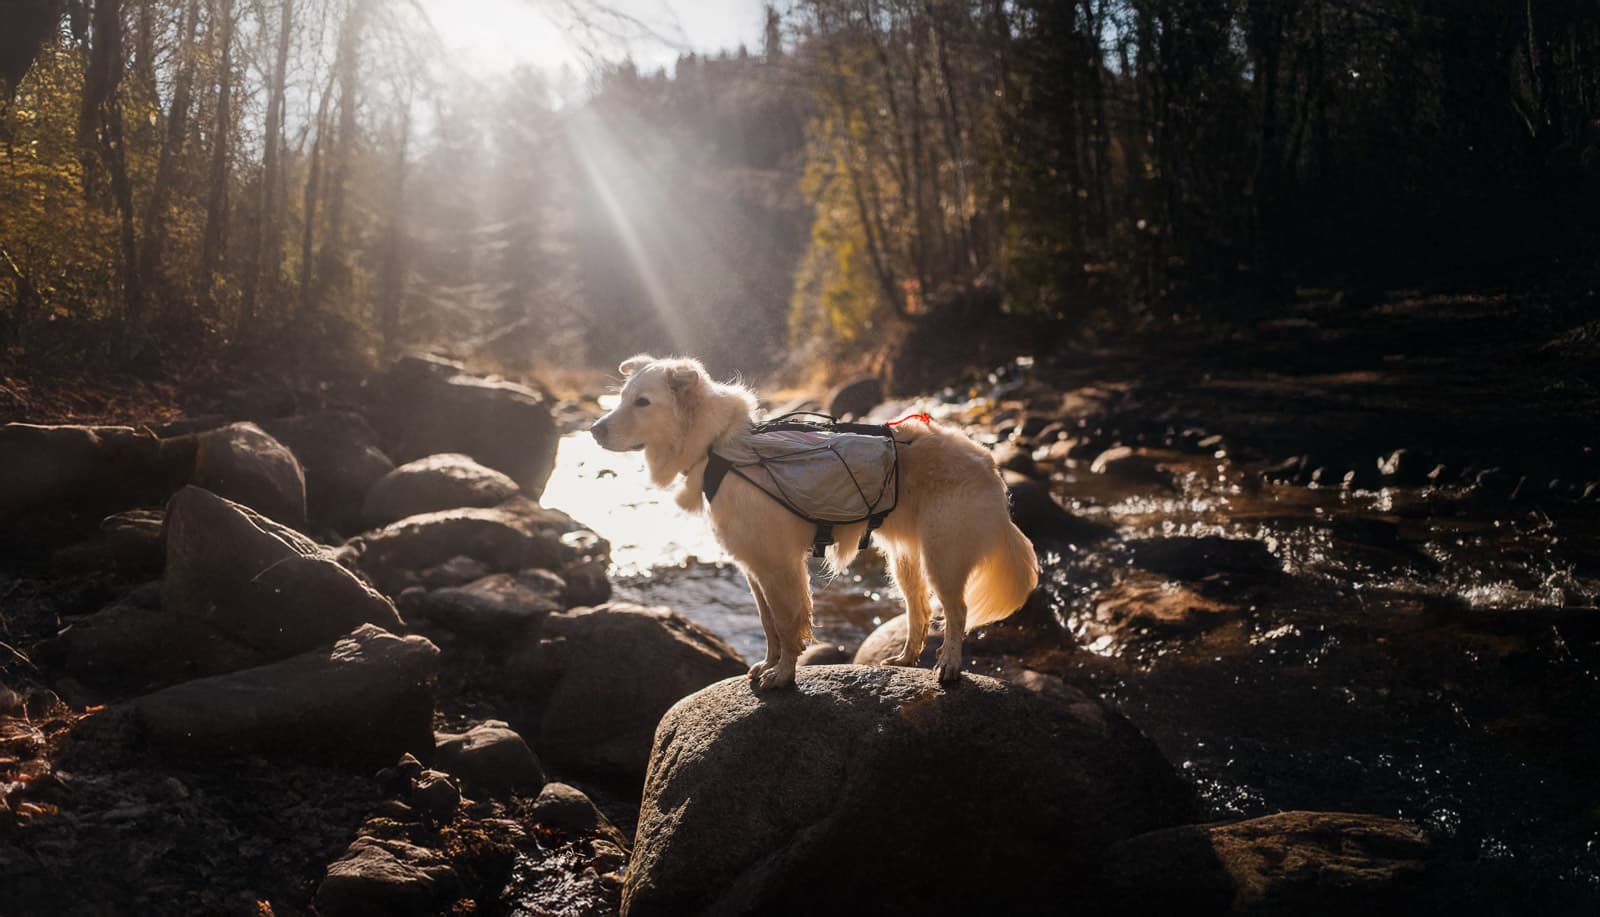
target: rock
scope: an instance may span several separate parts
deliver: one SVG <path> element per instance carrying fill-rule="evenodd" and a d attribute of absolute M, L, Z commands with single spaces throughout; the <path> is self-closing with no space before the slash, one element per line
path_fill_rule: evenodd
<path fill-rule="evenodd" d="M 757 694 L 744 678 L 724 681 L 681 701 L 664 717 L 658 730 L 624 893 L 625 915 L 850 912 L 864 901 L 889 902 L 901 913 L 1050 913 L 1081 896 L 1101 852 L 1117 841 L 1185 820 L 1194 810 L 1189 790 L 1150 742 L 1112 710 L 1072 689 L 1067 700 L 970 674 L 954 687 L 941 686 L 929 670 L 855 666 L 802 668 L 795 690 Z"/>
<path fill-rule="evenodd" d="M 12 423 L 0 427 L 0 490 L 0 547 L 19 554 L 31 554 L 67 543 L 91 532 L 104 516 L 131 508 L 159 505 L 190 476 L 194 462 L 194 441 L 162 441 L 152 433 L 127 427 L 45 426 Z"/>
<path fill-rule="evenodd" d="M 855 655 L 843 646 L 835 644 L 815 644 L 802 651 L 797 662 L 799 666 L 842 664 L 850 663 Z"/>
<path fill-rule="evenodd" d="M 1197 581 L 1218 575 L 1254 577 L 1271 577 L 1282 573 L 1282 564 L 1261 541 L 1253 539 L 1236 539 L 1219 536 L 1185 536 L 1177 537 L 1136 539 L 1127 542 L 1136 566 L 1160 575 L 1184 581 Z"/>
<path fill-rule="evenodd" d="M 192 675 L 195 667 L 187 652 L 192 639 L 175 616 L 127 604 L 115 604 L 73 623 L 54 638 L 36 646 L 33 657 L 52 668 L 62 669 L 85 685 L 102 690 L 133 692 L 154 684 L 172 682 Z M 239 648 L 235 661 L 247 666 L 258 660 L 247 650 Z"/>
<path fill-rule="evenodd" d="M 501 720 L 488 720 L 463 733 L 435 733 L 435 762 L 438 768 L 457 777 L 470 789 L 481 790 L 496 795 L 540 790 L 546 783 L 546 777 L 539 760 L 520 735 Z"/>
<path fill-rule="evenodd" d="M 186 682 L 134 700 L 126 706 L 153 748 L 177 756 L 259 755 L 293 760 L 297 763 L 330 763 L 372 771 L 410 751 L 425 760 L 433 753 L 433 681 L 437 668 L 438 649 L 422 637 L 398 637 L 367 623 L 330 646 L 257 668 Z"/>
<path fill-rule="evenodd" d="M 438 453 L 462 453 L 513 478 L 527 496 L 538 499 L 553 469 L 559 433 L 543 395 L 514 383 L 490 380 L 459 372 L 445 377 L 451 366 L 415 359 L 398 363 L 387 379 L 386 392 L 388 408 L 385 414 L 397 461 L 406 462 Z"/>
<path fill-rule="evenodd" d="M 1435 464 L 1424 460 L 1410 449 L 1400 448 L 1385 456 L 1380 456 L 1377 461 L 1377 471 L 1384 483 L 1402 486 L 1418 486 L 1430 481 L 1429 475 Z"/>
<path fill-rule="evenodd" d="M 1100 453 L 1091 464 L 1090 470 L 1092 474 L 1105 475 L 1131 487 L 1157 487 L 1165 489 L 1175 489 L 1172 475 L 1164 469 L 1157 460 L 1142 450 L 1123 445 L 1113 447 Z"/>
<path fill-rule="evenodd" d="M 449 775 L 438 770 L 425 769 L 414 779 L 410 794 L 410 800 L 414 808 L 426 817 L 431 824 L 438 825 L 448 824 L 453 821 L 461 800 L 460 789 Z"/>
<path fill-rule="evenodd" d="M 161 596 L 164 613 L 177 616 L 192 635 L 218 634 L 259 654 L 262 660 L 281 659 L 329 642 L 363 623 L 398 629 L 402 624 L 392 604 L 338 564 L 325 549 L 289 529 L 200 488 L 190 486 L 173 497 L 166 516 L 167 561 Z M 229 671 L 204 658 L 198 645 L 194 649 L 202 672 Z"/>
<path fill-rule="evenodd" d="M 552 782 L 546 784 L 529 810 L 529 817 L 542 826 L 576 835 L 594 835 L 608 838 L 623 848 L 630 846 L 625 836 L 607 819 L 583 792 L 567 784 Z"/>
<path fill-rule="evenodd" d="M 1428 883 L 1428 867 L 1436 852 L 1424 831 L 1409 823 L 1372 815 L 1293 811 L 1234 823 L 1182 826 L 1140 835 L 1115 845 L 1105 860 L 1107 896 L 1119 912 L 1212 915 L 1406 915 L 1429 912 L 1436 898 Z"/>
<path fill-rule="evenodd" d="M 490 572 L 513 572 L 529 568 L 557 569 L 561 567 L 561 535 L 582 527 L 562 512 L 542 508 L 531 501 L 519 498 L 497 507 L 447 510 L 410 517 L 351 540 L 341 551 L 341 556 L 364 572 L 385 594 L 394 595 L 409 586 L 418 584 L 421 573 L 462 555 L 481 562 Z"/>
<path fill-rule="evenodd" d="M 1190 634 L 1217 626 L 1236 617 L 1239 610 L 1236 606 L 1206 598 L 1188 587 L 1150 576 L 1134 574 L 1126 577 L 1098 594 L 1090 630 L 1112 633 L 1125 640 L 1137 632 L 1147 632 L 1159 637 Z"/>
<path fill-rule="evenodd" d="M 602 560 L 587 560 L 565 567 L 561 575 L 567 583 L 566 601 L 569 607 L 590 607 L 603 604 L 612 598 L 612 587 L 608 577 L 609 562 Z"/>
<path fill-rule="evenodd" d="M 491 572 L 485 564 L 469 557 L 458 555 L 441 564 L 422 571 L 418 575 L 421 585 L 430 588 L 440 588 L 465 585 L 488 576 Z"/>
<path fill-rule="evenodd" d="M 554 614 L 512 654 L 507 666 L 508 688 L 523 691 L 521 716 L 513 720 L 546 760 L 585 774 L 642 781 L 657 723 L 664 712 L 684 696 L 721 679 L 746 673 L 748 666 L 725 642 L 673 612 L 614 602 L 608 605 Z"/>
<path fill-rule="evenodd" d="M 249 508 L 280 523 L 299 529 L 307 522 L 305 477 L 298 461 L 290 450 L 253 423 L 236 423 L 197 435 L 198 449 L 191 483 Z"/>
<path fill-rule="evenodd" d="M 885 396 L 884 386 L 880 380 L 874 377 L 862 377 L 839 385 L 832 389 L 825 398 L 825 412 L 837 418 L 851 417 L 858 418 L 863 417 L 882 402 Z"/>
<path fill-rule="evenodd" d="M 1033 480 L 1009 475 L 1007 481 L 1011 515 L 1014 522 L 1031 540 L 1082 545 L 1097 541 L 1109 535 L 1112 530 L 1104 525 L 1072 516 L 1054 500 L 1047 482 Z"/>
<path fill-rule="evenodd" d="M 504 639 L 540 620 L 547 614 L 563 610 L 565 586 L 557 577 L 553 589 L 551 583 L 538 575 L 544 571 L 532 570 L 526 575 L 494 574 L 463 586 L 438 589 L 426 594 L 413 606 L 417 614 L 448 630 L 464 635 L 490 639 Z"/>
<path fill-rule="evenodd" d="M 441 912 L 455 897 L 458 882 L 455 871 L 441 854 L 404 841 L 363 836 L 357 838 L 339 859 L 330 865 L 315 895 L 314 903 L 318 913 L 336 917 L 352 915 L 425 914 Z"/>
<path fill-rule="evenodd" d="M 377 528 L 414 515 L 464 507 L 493 507 L 519 493 L 517 483 L 503 473 L 484 466 L 464 455 L 449 453 L 428 456 L 394 468 L 376 480 L 366 493 L 360 513 L 367 527 Z"/>
<path fill-rule="evenodd" d="M 380 448 L 378 434 L 360 414 L 344 411 L 329 411 L 262 422 L 261 426 L 271 435 L 288 447 L 298 460 L 304 472 L 308 515 L 311 522 L 348 534 L 363 529 L 362 504 L 373 484 L 394 468 L 394 464 Z"/>
<path fill-rule="evenodd" d="M 1038 477 L 1038 468 L 1030 451 L 1013 442 L 1004 442 L 993 449 L 993 457 L 997 466 L 1002 469 L 1014 472 L 1030 478 Z"/>
<path fill-rule="evenodd" d="M 907 614 L 900 614 L 877 627 L 858 647 L 852 659 L 846 661 L 859 665 L 881 665 L 887 660 L 898 656 L 903 649 L 908 631 L 909 623 Z M 927 668 L 934 664 L 939 649 L 942 645 L 943 629 L 943 617 L 936 617 L 930 624 L 926 641 L 917 666 Z"/>
<path fill-rule="evenodd" d="M 165 516 L 164 511 L 143 509 L 126 511 L 108 516 L 100 522 L 100 528 L 110 555 L 117 568 L 127 574 L 159 574 L 165 565 L 165 546 L 162 535 Z"/>

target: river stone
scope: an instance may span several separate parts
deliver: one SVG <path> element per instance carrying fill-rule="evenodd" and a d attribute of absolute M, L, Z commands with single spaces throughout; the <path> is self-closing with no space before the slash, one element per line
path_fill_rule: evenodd
<path fill-rule="evenodd" d="M 332 917 L 350 917 L 361 915 L 438 913 L 455 898 L 458 883 L 456 873 L 444 856 L 437 852 L 400 840 L 363 836 L 357 838 L 339 859 L 330 865 L 313 899 L 317 912 Z"/>
<path fill-rule="evenodd" d="M 100 528 L 110 555 L 117 568 L 126 574 L 159 574 L 165 565 L 165 546 L 162 535 L 165 515 L 163 510 L 140 509 L 118 513 L 108 516 L 101 521 Z"/>
<path fill-rule="evenodd" d="M 167 544 L 166 574 L 162 584 L 163 612 L 179 617 L 192 633 L 215 632 L 260 654 L 262 660 L 281 659 L 328 642 L 364 623 L 398 629 L 402 624 L 392 604 L 338 564 L 323 547 L 288 528 L 193 485 L 175 494 L 167 510 L 165 536 Z M 201 671 L 227 671 L 200 658 Z"/>
<path fill-rule="evenodd" d="M 1190 792 L 1156 748 L 1121 716 L 1077 691 L 1056 698 L 971 674 L 954 686 L 941 685 L 930 670 L 856 666 L 801 668 L 794 690 L 758 693 L 745 678 L 729 679 L 683 700 L 669 711 L 658 728 L 624 892 L 624 915 L 852 912 L 863 901 L 890 902 L 902 913 L 1049 913 L 1080 897 L 1102 851 L 1119 840 L 1183 821 L 1193 813 Z"/>
<path fill-rule="evenodd" d="M 679 699 L 718 680 L 747 672 L 748 665 L 732 648 L 712 634 L 670 610 L 616 603 L 553 614 L 513 652 L 506 668 L 507 689 L 521 692 L 520 716 L 514 719 L 545 759 L 573 771 L 637 782 L 643 780 L 656 725 L 662 714 Z"/>
<path fill-rule="evenodd" d="M 409 610 L 443 628 L 465 636 L 502 640 L 539 621 L 547 614 L 565 609 L 562 598 L 565 588 L 557 576 L 553 584 L 539 574 L 547 571 L 529 570 L 528 575 L 494 574 L 463 586 L 437 589 L 416 600 Z"/>
<path fill-rule="evenodd" d="M 11 423 L 0 428 L 0 546 L 30 553 L 59 546 L 91 532 L 104 516 L 124 510 L 159 505 L 187 480 L 192 471 L 196 447 L 193 440 L 163 441 L 150 432 L 126 427 L 61 425 L 51 426 Z"/>
<path fill-rule="evenodd" d="M 625 836 L 609 821 L 583 792 L 567 784 L 552 782 L 545 785 L 528 812 L 528 817 L 539 825 L 570 834 L 605 837 L 624 849 L 630 846 Z"/>
<path fill-rule="evenodd" d="M 1120 912 L 1213 915 L 1408 915 L 1431 912 L 1428 871 L 1436 852 L 1428 836 L 1414 824 L 1374 815 L 1292 811 L 1238 822 L 1175 827 L 1136 836 L 1113 846 L 1105 860 L 1106 894 Z"/>
<path fill-rule="evenodd" d="M 363 529 L 362 503 L 372 485 L 394 468 L 394 464 L 380 448 L 378 434 L 361 414 L 347 411 L 328 411 L 261 422 L 262 428 L 290 449 L 304 469 L 307 511 L 311 522 L 348 534 Z"/>
<path fill-rule="evenodd" d="M 529 568 L 560 569 L 562 553 L 560 536 L 582 527 L 563 512 L 543 508 L 521 496 L 496 507 L 455 509 L 412 516 L 351 540 L 340 555 L 363 571 L 385 594 L 396 595 L 406 587 L 420 584 L 423 573 L 462 555 L 481 562 L 492 572 L 513 572 Z"/>
<path fill-rule="evenodd" d="M 1196 633 L 1236 619 L 1239 610 L 1237 606 L 1207 598 L 1187 586 L 1134 572 L 1098 593 L 1089 629 L 1115 634 L 1124 640 L 1143 632 L 1163 637 Z"/>
<path fill-rule="evenodd" d="M 1193 582 L 1217 575 L 1263 578 L 1275 577 L 1283 572 L 1281 563 L 1260 540 L 1217 536 L 1180 536 L 1134 539 L 1127 542 L 1135 566 L 1174 579 Z"/>
<path fill-rule="evenodd" d="M 832 389 L 825 398 L 826 413 L 839 418 L 848 416 L 857 418 L 864 417 L 883 401 L 885 394 L 882 381 L 875 377 L 862 377 L 839 385 Z"/>
<path fill-rule="evenodd" d="M 191 483 L 250 508 L 278 522 L 300 530 L 307 522 L 305 476 L 294 453 L 253 423 L 236 423 L 197 435 L 198 449 Z"/>
<path fill-rule="evenodd" d="M 366 623 L 327 647 L 256 668 L 186 682 L 131 701 L 128 707 L 150 743 L 161 752 L 180 756 L 257 755 L 288 759 L 300 763 L 325 763 L 376 770 L 408 751 L 427 761 L 433 755 L 433 686 L 439 649 L 422 637 L 399 637 Z"/>
<path fill-rule="evenodd" d="M 470 789 L 482 790 L 494 795 L 536 791 L 546 785 L 546 778 L 540 761 L 520 735 L 501 720 L 488 720 L 463 733 L 456 734 L 440 732 L 435 734 L 436 756 L 435 763 L 438 768 L 457 777 Z"/>
<path fill-rule="evenodd" d="M 427 456 L 394 468 L 375 481 L 366 494 L 361 513 L 366 525 L 375 528 L 415 515 L 464 507 L 492 507 L 519 493 L 517 483 L 503 473 L 487 467 L 462 454 L 446 453 Z"/>
<path fill-rule="evenodd" d="M 68 675 L 93 688 L 123 692 L 137 691 L 150 685 L 181 680 L 194 674 L 195 667 L 188 651 L 193 639 L 176 616 L 120 602 L 72 623 L 57 636 L 38 645 L 32 653 L 37 662 L 66 671 Z M 259 662 L 259 657 L 244 647 L 234 647 L 234 662 L 247 666 Z"/>
<path fill-rule="evenodd" d="M 1111 534 L 1112 530 L 1105 525 L 1076 517 L 1067 512 L 1053 497 L 1047 482 L 1030 479 L 1015 472 L 1007 472 L 1003 476 L 1006 480 L 1012 520 L 1026 536 L 1037 544 L 1041 542 L 1057 542 L 1082 545 L 1094 542 Z"/>
<path fill-rule="evenodd" d="M 544 396 L 524 386 L 465 374 L 443 375 L 449 367 L 412 360 L 398 363 L 387 379 L 385 416 L 395 448 L 394 457 L 403 463 L 438 453 L 462 453 L 511 477 L 528 496 L 538 499 L 554 467 L 559 434 Z"/>

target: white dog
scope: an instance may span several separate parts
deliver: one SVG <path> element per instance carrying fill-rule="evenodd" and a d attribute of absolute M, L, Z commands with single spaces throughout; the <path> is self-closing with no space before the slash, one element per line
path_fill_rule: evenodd
<path fill-rule="evenodd" d="M 945 615 L 944 641 L 936 666 L 940 681 L 959 680 L 965 629 L 1003 619 L 1021 606 L 1037 583 L 1037 563 L 1032 544 L 1010 520 L 1005 486 L 989 453 L 957 431 L 915 421 L 897 427 L 900 483 L 898 504 L 874 535 L 889 559 L 907 607 L 909 627 L 904 650 L 888 664 L 913 666 L 922 652 L 931 615 L 929 587 L 937 597 Z M 614 451 L 643 450 L 653 482 L 663 488 L 682 478 L 676 501 L 689 512 L 703 509 L 702 481 L 710 448 L 730 445 L 751 427 L 757 398 L 743 386 L 713 382 L 697 360 L 639 355 L 620 364 L 625 380 L 618 407 L 595 423 L 591 432 L 602 447 Z M 748 673 L 763 689 L 792 685 L 799 654 L 810 637 L 812 604 L 806 559 L 813 540 L 813 527 L 743 478 L 729 474 L 709 504 L 709 518 L 716 537 L 747 575 L 767 638 L 767 656 Z M 832 568 L 842 571 L 855 556 L 865 522 L 838 526 L 827 556 Z"/>

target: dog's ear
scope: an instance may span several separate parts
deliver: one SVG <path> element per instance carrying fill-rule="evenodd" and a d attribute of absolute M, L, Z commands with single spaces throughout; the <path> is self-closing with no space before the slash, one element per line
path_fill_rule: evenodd
<path fill-rule="evenodd" d="M 619 372 L 625 377 L 630 376 L 639 369 L 655 361 L 655 358 L 649 354 L 641 353 L 633 356 L 622 362 L 619 366 Z"/>
<path fill-rule="evenodd" d="M 671 367 L 668 371 L 668 384 L 674 395 L 681 398 L 696 393 L 702 384 L 708 380 L 704 370 L 696 361 L 684 361 Z"/>

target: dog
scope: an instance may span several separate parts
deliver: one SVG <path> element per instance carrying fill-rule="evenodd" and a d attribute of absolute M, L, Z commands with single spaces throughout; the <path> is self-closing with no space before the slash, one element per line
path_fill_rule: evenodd
<path fill-rule="evenodd" d="M 812 636 L 812 602 L 806 558 L 813 541 L 814 527 L 744 479 L 730 474 L 709 502 L 701 490 L 709 449 L 730 446 L 753 425 L 758 400 L 748 387 L 712 381 L 701 363 L 689 358 L 656 358 L 642 354 L 624 361 L 618 369 L 624 378 L 618 407 L 595 422 L 591 431 L 600 447 L 616 452 L 643 451 L 652 483 L 665 489 L 677 482 L 676 502 L 688 512 L 706 512 L 717 540 L 746 574 L 766 637 L 766 658 L 748 671 L 759 689 L 775 689 L 794 684 L 798 655 Z M 931 615 L 930 586 L 945 614 L 944 638 L 935 667 L 941 682 L 959 681 L 965 630 L 1004 619 L 1021 606 L 1038 582 L 1034 546 L 1010 520 L 1006 487 L 989 452 L 958 431 L 927 421 L 898 425 L 899 502 L 874 535 L 874 542 L 887 556 L 908 614 L 908 633 L 902 652 L 885 664 L 914 666 L 923 650 Z M 829 567 L 840 572 L 853 560 L 866 523 L 835 526 L 836 542 L 826 549 Z"/>

